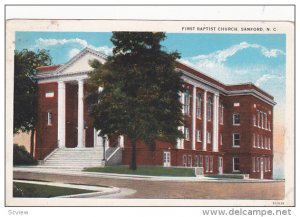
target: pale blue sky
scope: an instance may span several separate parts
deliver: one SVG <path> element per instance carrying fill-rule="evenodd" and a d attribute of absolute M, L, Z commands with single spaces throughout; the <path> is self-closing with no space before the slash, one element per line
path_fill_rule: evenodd
<path fill-rule="evenodd" d="M 167 37 L 163 44 L 164 48 L 168 51 L 173 51 L 177 50 L 181 55 L 181 61 L 182 61 L 198 69 L 204 73 L 226 84 L 240 83 L 245 82 L 252 82 L 275 97 L 275 101 L 279 104 L 275 107 L 280 107 L 281 113 L 284 109 L 285 87 L 286 41 L 285 34 L 209 34 L 187 33 L 167 33 Z M 16 32 L 16 50 L 29 49 L 35 50 L 44 48 L 50 51 L 54 64 L 61 64 L 65 63 L 82 49 L 87 46 L 109 55 L 112 50 L 112 44 L 110 40 L 112 33 L 94 32 Z"/>

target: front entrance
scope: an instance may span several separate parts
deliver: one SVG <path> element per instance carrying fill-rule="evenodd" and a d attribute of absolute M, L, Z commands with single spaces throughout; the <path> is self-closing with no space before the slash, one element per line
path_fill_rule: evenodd
<path fill-rule="evenodd" d="M 219 174 L 223 174 L 223 157 L 219 157 L 218 160 L 218 170 Z"/>
<path fill-rule="evenodd" d="M 264 179 L 264 162 L 263 158 L 260 158 L 260 179 Z"/>
<path fill-rule="evenodd" d="M 164 167 L 168 167 L 171 166 L 170 159 L 170 152 L 168 151 L 164 151 L 163 154 L 163 165 Z"/>

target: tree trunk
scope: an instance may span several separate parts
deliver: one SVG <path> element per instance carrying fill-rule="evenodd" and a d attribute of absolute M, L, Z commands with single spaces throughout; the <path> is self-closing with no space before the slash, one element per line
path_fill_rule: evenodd
<path fill-rule="evenodd" d="M 136 139 L 131 139 L 131 143 L 132 147 L 131 152 L 131 161 L 130 168 L 131 170 L 135 170 L 137 169 L 136 158 Z"/>
<path fill-rule="evenodd" d="M 34 143 L 35 129 L 33 129 L 35 128 L 31 129 L 30 144 L 30 153 L 33 158 L 34 150 Z"/>

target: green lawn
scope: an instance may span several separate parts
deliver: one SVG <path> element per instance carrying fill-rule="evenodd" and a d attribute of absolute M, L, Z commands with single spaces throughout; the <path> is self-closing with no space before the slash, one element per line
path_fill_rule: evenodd
<path fill-rule="evenodd" d="M 194 169 L 190 168 L 176 168 L 168 167 L 148 166 L 138 166 L 137 170 L 130 170 L 128 166 L 122 166 L 99 167 L 87 168 L 83 171 L 92 172 L 115 173 L 120 174 L 128 174 L 141 175 L 162 176 L 171 176 L 190 177 L 195 177 Z"/>
<path fill-rule="evenodd" d="M 60 196 L 78 194 L 87 193 L 91 193 L 95 191 L 93 191 L 80 189 L 51 186 L 36 184 L 22 183 L 18 182 L 14 182 L 13 185 L 13 196 L 16 197 L 33 197 L 46 198 Z"/>

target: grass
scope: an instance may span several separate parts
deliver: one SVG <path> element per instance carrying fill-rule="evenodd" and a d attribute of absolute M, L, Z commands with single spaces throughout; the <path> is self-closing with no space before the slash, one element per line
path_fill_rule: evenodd
<path fill-rule="evenodd" d="M 27 197 L 31 198 L 32 197 L 43 198 L 47 198 L 61 196 L 69 195 L 87 193 L 91 193 L 95 191 L 93 191 L 80 189 L 51 186 L 36 184 L 22 183 L 18 182 L 14 182 L 13 185 L 13 196 L 16 197 Z"/>
<path fill-rule="evenodd" d="M 83 171 L 92 172 L 112 173 L 123 174 L 142 175 L 159 176 L 168 176 L 187 177 L 195 177 L 194 169 L 190 168 L 175 168 L 169 167 L 149 166 L 140 166 L 135 170 L 130 170 L 128 166 L 126 166 L 122 165 L 123 166 L 98 167 L 87 168 Z"/>

